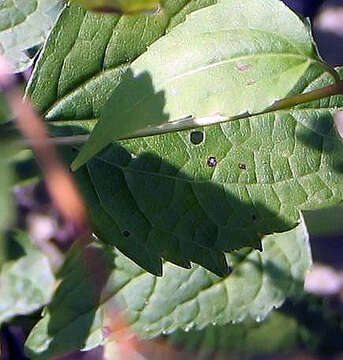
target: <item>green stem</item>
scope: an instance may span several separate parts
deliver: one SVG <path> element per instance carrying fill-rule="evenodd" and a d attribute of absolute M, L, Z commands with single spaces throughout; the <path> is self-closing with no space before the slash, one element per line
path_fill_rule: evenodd
<path fill-rule="evenodd" d="M 261 113 L 245 115 L 228 119 L 220 116 L 221 115 L 213 115 L 218 118 L 212 123 L 218 123 L 240 119 L 281 110 L 289 109 L 297 105 L 325 98 L 336 95 L 343 95 L 343 81 L 341 80 L 334 84 L 323 88 L 314 90 L 307 93 L 299 94 L 291 96 L 275 102 L 271 107 Z M 22 138 L 13 124 L 6 124 L 1 126 L 0 127 L 0 139 L 12 140 L 22 147 L 31 147 L 29 142 Z M 89 135 L 74 135 L 76 136 L 56 137 L 50 137 L 47 141 L 58 146 L 67 146 L 80 145 L 88 141 Z M 160 127 L 156 133 L 166 133 L 178 130 L 194 128 L 202 126 L 189 117 L 178 121 L 178 125 L 172 122 L 166 124 L 162 131 Z M 128 138 L 152 135 L 150 127 L 149 134 L 146 133 L 145 129 L 139 131 Z"/>
<path fill-rule="evenodd" d="M 330 74 L 334 79 L 336 83 L 340 82 L 341 80 L 340 74 L 336 70 L 335 68 L 329 65 L 324 61 L 323 60 L 319 60 L 320 65 L 324 68 L 324 70 Z"/>
<path fill-rule="evenodd" d="M 271 112 L 284 109 L 288 109 L 297 105 L 317 100 L 331 96 L 343 94 L 343 81 L 341 80 L 334 84 L 323 88 L 314 90 L 307 93 L 299 94 L 288 97 L 278 101 L 273 104 L 266 112 Z"/>

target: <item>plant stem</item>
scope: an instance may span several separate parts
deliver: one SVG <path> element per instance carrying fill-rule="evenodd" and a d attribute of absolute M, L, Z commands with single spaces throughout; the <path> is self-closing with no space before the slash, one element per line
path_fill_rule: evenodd
<path fill-rule="evenodd" d="M 319 89 L 314 90 L 307 93 L 299 94 L 288 97 L 283 99 L 276 102 L 269 108 L 267 112 L 270 112 L 284 109 L 288 109 L 297 105 L 317 100 L 331 96 L 343 94 L 343 82 L 341 79 L 340 81 L 332 85 Z"/>
<path fill-rule="evenodd" d="M 193 128 L 201 126 L 213 125 L 215 123 L 219 123 L 236 120 L 268 113 L 280 110 L 290 109 L 294 106 L 336 95 L 343 95 L 343 81 L 341 80 L 334 84 L 323 88 L 314 90 L 306 93 L 294 95 L 277 101 L 269 108 L 266 110 L 256 114 L 246 114 L 228 119 L 218 114 L 212 115 L 214 121 L 207 124 L 200 124 L 196 119 L 189 117 L 168 123 L 163 126 L 156 129 L 156 134 L 160 134 L 165 133 Z M 74 135 L 76 136 L 56 137 L 50 137 L 45 140 L 46 143 L 61 146 L 67 146 L 80 145 L 88 141 L 90 135 Z M 3 138 L 8 139 L 8 137 L 13 136 L 18 145 L 26 148 L 28 147 L 32 147 L 32 142 L 24 139 L 19 135 L 18 131 L 12 124 L 0 126 L 0 139 Z M 126 138 L 131 138 L 149 136 L 154 134 L 153 128 L 150 128 L 148 133 L 145 128 Z"/>
<path fill-rule="evenodd" d="M 89 135 L 74 135 L 76 136 L 58 137 L 50 137 L 45 140 L 43 144 L 50 144 L 58 146 L 68 146 L 79 145 L 84 143 L 88 141 Z M 19 145 L 26 147 L 30 147 L 33 145 L 32 142 L 28 141 L 24 139 L 22 139 L 18 141 Z"/>

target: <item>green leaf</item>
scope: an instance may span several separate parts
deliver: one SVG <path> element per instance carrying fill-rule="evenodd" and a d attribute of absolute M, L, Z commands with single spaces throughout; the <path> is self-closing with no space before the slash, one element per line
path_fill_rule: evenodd
<path fill-rule="evenodd" d="M 15 179 L 14 170 L 10 161 L 13 154 L 14 147 L 6 141 L 0 144 L 0 150 L 1 154 L 0 165 L 1 170 L 0 175 L 0 269 L 5 261 L 7 260 L 5 254 L 5 232 L 10 229 L 10 227 L 14 221 L 15 209 L 14 210 L 13 198 L 11 193 L 11 189 Z"/>
<path fill-rule="evenodd" d="M 289 95 L 311 66 L 328 71 L 328 66 L 321 62 L 313 45 L 308 24 L 298 17 L 279 0 L 240 0 L 220 0 L 217 4 L 192 13 L 187 20 L 157 41 L 142 55 L 132 63 L 123 80 L 115 90 L 103 111 L 99 122 L 71 167 L 75 170 L 84 164 L 97 153 L 114 140 L 123 139 L 143 134 L 148 135 L 208 125 L 241 116 L 263 112 L 278 100 Z"/>
<path fill-rule="evenodd" d="M 58 121 L 61 125 L 64 120 L 85 120 L 99 117 L 101 110 L 113 91 L 120 82 L 122 76 L 129 64 L 146 50 L 148 46 L 185 19 L 186 14 L 205 6 L 213 4 L 217 0 L 165 0 L 163 10 L 154 16 L 108 16 L 91 13 L 72 5 L 64 10 L 48 39 L 45 47 L 36 67 L 27 91 L 38 110 L 50 121 Z"/>
<path fill-rule="evenodd" d="M 170 333 L 179 328 L 188 329 L 192 328 L 201 329 L 211 323 L 224 324 L 249 318 L 261 321 L 273 308 L 281 305 L 286 296 L 298 293 L 303 287 L 304 276 L 312 264 L 307 232 L 303 223 L 288 233 L 267 236 L 263 242 L 264 252 L 246 249 L 226 255 L 233 271 L 223 279 L 196 265 L 188 270 L 168 263 L 164 263 L 164 277 L 157 277 L 146 272 L 119 253 L 115 256 L 115 268 L 109 276 L 112 269 L 111 261 L 102 261 L 103 257 L 109 255 L 99 253 L 95 256 L 100 247 L 90 246 L 84 254 L 73 252 L 65 265 L 63 280 L 52 302 L 47 308 L 42 319 L 32 331 L 26 343 L 27 353 L 32 359 L 47 359 L 78 348 L 90 349 L 104 342 L 107 311 L 116 309 L 119 303 L 125 310 L 125 314 L 133 331 L 145 338 L 152 338 L 163 332 Z M 92 263 L 105 264 L 102 280 L 108 279 L 106 287 L 102 289 L 93 283 L 99 278 L 90 268 L 84 260 L 92 258 Z M 98 289 L 98 293 L 93 294 L 93 289 Z"/>
<path fill-rule="evenodd" d="M 3 92 L 0 92 L 0 125 L 6 124 L 8 122 L 13 119 L 13 117 L 10 110 L 9 109 L 6 98 Z"/>
<path fill-rule="evenodd" d="M 168 340 L 168 344 L 187 351 L 191 351 L 193 356 L 203 357 L 210 356 L 215 353 L 219 356 L 212 359 L 221 359 L 220 355 L 224 356 L 224 354 L 230 355 L 230 359 L 248 359 L 256 357 L 258 355 L 266 355 L 278 352 L 279 353 L 288 352 L 296 349 L 300 344 L 299 337 L 305 330 L 296 320 L 279 312 L 275 311 L 262 323 L 253 323 L 249 320 L 239 324 L 220 326 L 210 326 L 200 331 L 194 331 L 185 332 L 180 330 L 174 334 L 172 334 Z"/>
<path fill-rule="evenodd" d="M 259 247 L 261 238 L 266 234 L 288 230 L 299 222 L 299 210 L 327 207 L 342 202 L 342 143 L 334 127 L 333 116 L 343 105 L 342 95 L 296 107 L 289 111 L 284 110 L 246 119 L 199 129 L 204 140 L 198 145 L 193 145 L 194 132 L 186 131 L 121 142 L 112 146 L 75 174 L 87 201 L 94 230 L 100 240 L 117 248 L 141 266 L 155 274 L 162 274 L 162 258 L 188 268 L 191 260 L 222 276 L 228 271 L 223 252 L 248 246 Z M 120 82 L 129 63 L 144 52 L 147 46 L 184 19 L 186 14 L 198 7 L 208 5 L 212 2 L 184 1 L 167 1 L 162 12 L 152 17 L 137 16 L 109 17 L 91 14 L 72 6 L 64 11 L 50 37 L 36 69 L 28 91 L 37 107 L 58 134 L 78 134 L 92 129 L 112 91 Z M 308 92 L 333 83 L 333 78 L 321 66 L 311 65 L 291 93 Z M 216 157 L 217 165 L 209 168 L 207 161 L 212 157 Z M 304 24 L 292 14 L 292 19 L 304 29 Z"/>
<path fill-rule="evenodd" d="M 192 356 L 196 358 L 206 358 L 210 356 L 214 359 L 226 359 L 228 355 L 233 359 L 255 359 L 257 355 L 261 358 L 267 355 L 285 353 L 289 354 L 300 349 L 304 349 L 318 355 L 328 356 L 341 353 L 343 346 L 341 340 L 343 334 L 342 325 L 342 318 L 338 311 L 334 310 L 322 299 L 307 295 L 300 299 L 288 301 L 279 309 L 271 313 L 264 322 L 258 323 L 247 320 L 238 324 L 230 324 L 223 326 L 209 326 L 199 332 L 194 330 L 187 332 L 180 330 L 163 339 L 169 344 L 185 351 L 192 351 Z M 160 350 L 156 357 L 149 356 L 150 360 L 162 358 L 163 354 Z"/>
<path fill-rule="evenodd" d="M 48 32 L 51 28 L 63 4 L 54 0 L 2 0 L 0 6 L 0 47 L 1 51 L 13 67 L 14 71 L 23 71 L 32 64 L 33 60 L 29 58 L 25 51 L 44 42 Z"/>
<path fill-rule="evenodd" d="M 186 267 L 189 260 L 200 264 L 218 274 L 225 274 L 226 270 L 222 252 L 229 251 L 246 246 L 258 247 L 262 236 L 269 233 L 285 231 L 295 226 L 299 218 L 298 210 L 318 209 L 342 202 L 342 170 L 343 144 L 334 126 L 333 116 L 343 103 L 343 98 L 338 96 L 306 104 L 288 111 L 281 111 L 202 129 L 204 140 L 200 145 L 193 145 L 191 141 L 192 132 L 187 131 L 143 139 L 124 141 L 109 148 L 77 173 L 76 177 L 87 200 L 95 231 L 101 240 L 116 246 L 129 257 L 154 274 L 161 274 L 160 257 Z M 314 72 L 312 82 L 307 81 L 303 84 L 305 91 L 324 86 L 330 81 L 328 77 Z M 208 167 L 209 157 L 217 158 L 217 166 Z"/>
<path fill-rule="evenodd" d="M 8 238 L 6 244 L 7 251 L 6 256 L 9 260 L 2 266 L 0 274 L 0 323 L 8 320 L 17 315 L 25 315 L 37 310 L 48 303 L 53 293 L 55 283 L 53 274 L 48 259 L 40 250 L 30 243 L 30 241 L 25 233 L 17 231 Z"/>

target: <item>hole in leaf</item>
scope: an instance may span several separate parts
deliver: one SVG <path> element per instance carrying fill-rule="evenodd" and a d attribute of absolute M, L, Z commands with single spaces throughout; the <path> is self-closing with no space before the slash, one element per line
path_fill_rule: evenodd
<path fill-rule="evenodd" d="M 197 145 L 201 144 L 204 140 L 204 132 L 200 131 L 192 131 L 190 134 L 190 140 L 193 145 Z"/>
<path fill-rule="evenodd" d="M 125 229 L 122 233 L 123 236 L 125 237 L 129 237 L 131 235 L 130 231 L 126 230 Z"/>

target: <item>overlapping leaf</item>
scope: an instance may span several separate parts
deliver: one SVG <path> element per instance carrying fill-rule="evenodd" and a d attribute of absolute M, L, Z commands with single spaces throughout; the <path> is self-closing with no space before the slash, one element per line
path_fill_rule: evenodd
<path fill-rule="evenodd" d="M 57 0 L 3 0 L 0 4 L 0 44 L 1 54 L 4 54 L 13 67 L 15 71 L 23 71 L 33 62 L 26 53 L 25 55 L 25 50 L 29 49 L 39 44 L 43 43 L 57 16 L 62 6 L 62 2 L 57 3 Z"/>
<path fill-rule="evenodd" d="M 192 13 L 185 21 L 149 47 L 147 51 L 131 64 L 123 80 L 115 90 L 105 107 L 98 123 L 87 142 L 73 163 L 72 168 L 77 169 L 97 153 L 114 140 L 131 137 L 143 129 L 146 136 L 171 130 L 177 130 L 211 124 L 216 121 L 208 117 L 216 114 L 220 121 L 246 114 L 255 114 L 264 111 L 276 101 L 289 95 L 311 66 L 328 72 L 329 67 L 321 62 L 312 43 L 308 24 L 293 13 L 280 0 L 240 0 L 220 0 L 217 4 Z M 187 117 L 181 124 L 179 119 Z"/>
<path fill-rule="evenodd" d="M 219 274 L 225 273 L 226 269 L 221 252 L 247 246 L 258 246 L 261 236 L 276 231 L 284 231 L 296 225 L 299 210 L 320 208 L 340 203 L 342 199 L 342 166 L 343 146 L 334 126 L 333 118 L 337 107 L 342 107 L 342 97 L 335 97 L 308 104 L 289 111 L 281 111 L 240 121 L 210 127 L 203 130 L 204 142 L 195 146 L 191 141 L 192 132 L 184 132 L 122 142 L 112 147 L 89 163 L 77 176 L 89 204 L 92 219 L 99 238 L 114 245 L 144 267 L 155 274 L 161 273 L 159 256 L 182 266 L 187 266 L 189 259 Z M 328 84 L 325 76 L 320 76 L 305 91 Z M 207 166 L 209 157 L 215 157 L 218 164 L 214 167 Z"/>
<path fill-rule="evenodd" d="M 224 324 L 233 321 L 240 321 L 247 317 L 261 321 L 274 307 L 282 304 L 285 297 L 301 291 L 305 275 L 311 264 L 311 259 L 307 231 L 302 223 L 295 229 L 286 233 L 267 236 L 263 242 L 264 252 L 245 249 L 227 256 L 233 271 L 223 279 L 195 264 L 189 271 L 168 263 L 164 264 L 164 277 L 157 277 L 144 271 L 124 256 L 116 254 L 114 271 L 112 262 L 107 253 L 107 261 L 101 261 L 107 267 L 104 272 L 107 283 L 100 295 L 101 287 L 94 285 L 99 276 L 91 271 L 83 259 L 92 258 L 102 256 L 99 247 L 90 247 L 87 251 L 92 251 L 92 257 L 76 252 L 67 262 L 62 282 L 52 303 L 48 306 L 43 318 L 33 330 L 26 344 L 31 359 L 47 359 L 77 348 L 91 348 L 104 342 L 105 338 L 108 314 L 117 309 L 119 303 L 124 308 L 132 330 L 145 338 L 151 338 L 163 332 L 168 333 L 180 328 L 188 329 L 192 328 L 201 329 L 211 323 Z"/>
<path fill-rule="evenodd" d="M 113 91 L 120 82 L 123 73 L 129 64 L 146 50 L 148 46 L 185 19 L 186 14 L 205 6 L 213 4 L 217 0 L 165 0 L 163 6 L 163 10 L 154 16 L 108 16 L 91 13 L 72 5 L 64 10 L 49 38 L 40 60 L 37 65 L 29 87 L 28 93 L 39 111 L 45 114 L 47 120 L 56 121 L 61 125 L 67 124 L 69 120 L 84 120 L 80 123 L 87 126 L 87 120 L 99 117 L 101 110 Z M 76 126 L 81 124 L 77 122 Z"/>
<path fill-rule="evenodd" d="M 48 258 L 37 248 L 31 244 L 25 233 L 17 232 L 9 238 L 6 244 L 6 253 L 8 260 L 1 268 L 0 277 L 0 323 L 8 320 L 17 315 L 25 315 L 37 310 L 41 307 L 47 304 L 51 297 L 54 289 L 55 283 L 54 276 L 50 267 Z"/>

